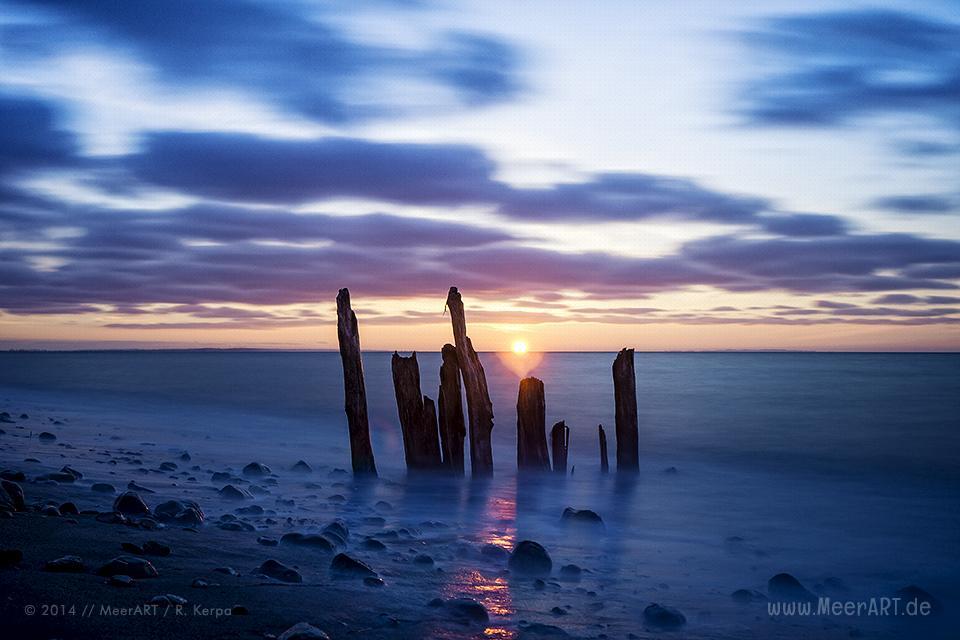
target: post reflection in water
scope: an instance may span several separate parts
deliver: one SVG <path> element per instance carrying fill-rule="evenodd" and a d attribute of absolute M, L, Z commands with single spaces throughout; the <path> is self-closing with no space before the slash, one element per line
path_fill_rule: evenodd
<path fill-rule="evenodd" d="M 443 589 L 444 598 L 467 597 L 472 598 L 484 605 L 491 617 L 490 622 L 484 632 L 485 637 L 508 639 L 516 638 L 516 631 L 506 626 L 510 622 L 508 618 L 516 612 L 507 578 L 499 572 L 482 571 L 470 568 L 460 568 L 450 573 L 450 579 Z M 471 483 L 468 507 L 472 512 L 470 520 L 480 524 L 481 529 L 475 533 L 476 541 L 484 545 L 491 545 L 509 553 L 516 544 L 516 501 L 514 494 L 516 487 L 515 480 L 497 484 L 495 491 L 487 482 Z"/>

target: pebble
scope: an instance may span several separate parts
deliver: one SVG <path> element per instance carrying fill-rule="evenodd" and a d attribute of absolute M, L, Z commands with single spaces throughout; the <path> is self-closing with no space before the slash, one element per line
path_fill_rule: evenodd
<path fill-rule="evenodd" d="M 79 556 L 73 555 L 68 555 L 48 562 L 44 565 L 43 570 L 47 572 L 66 573 L 81 573 L 86 571 L 86 567 L 84 562 Z"/>
<path fill-rule="evenodd" d="M 227 484 L 218 493 L 220 497 L 229 500 L 245 500 L 253 498 L 252 494 L 248 491 L 244 489 L 240 489 L 231 484 Z"/>
<path fill-rule="evenodd" d="M 103 576 L 109 577 L 115 575 L 125 575 L 135 578 L 147 578 L 156 577 L 158 573 L 155 567 L 148 561 L 141 558 L 130 556 L 118 556 L 98 569 L 97 574 Z"/>
<path fill-rule="evenodd" d="M 528 540 L 524 540 L 517 545 L 511 554 L 508 563 L 510 570 L 518 574 L 537 576 L 544 576 L 549 575 L 552 569 L 552 561 L 546 549 L 538 543 Z"/>
<path fill-rule="evenodd" d="M 276 640 L 330 640 L 328 635 L 319 629 L 305 622 L 301 622 L 294 625 L 282 633 Z"/>
<path fill-rule="evenodd" d="M 128 515 L 150 515 L 150 509 L 140 496 L 136 493 L 132 491 L 127 491 L 116 498 L 113 505 L 113 511 Z"/>
<path fill-rule="evenodd" d="M 290 583 L 302 583 L 303 579 L 299 572 L 273 559 L 270 559 L 261 564 L 257 572 L 271 578 Z"/>
<path fill-rule="evenodd" d="M 339 553 L 333 559 L 330 566 L 330 570 L 335 574 L 362 577 L 380 577 L 368 565 L 343 553 Z"/>
<path fill-rule="evenodd" d="M 114 494 L 116 490 L 114 486 L 108 483 L 95 483 L 90 487 L 93 492 L 110 494 Z"/>
<path fill-rule="evenodd" d="M 686 622 L 685 616 L 677 609 L 656 603 L 652 603 L 644 609 L 643 614 L 645 622 L 651 626 L 661 629 L 675 629 L 683 626 Z"/>

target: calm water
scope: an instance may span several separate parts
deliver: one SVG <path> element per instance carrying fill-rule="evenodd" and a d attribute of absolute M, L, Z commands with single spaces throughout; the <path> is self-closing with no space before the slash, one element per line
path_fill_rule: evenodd
<path fill-rule="evenodd" d="M 818 470 L 828 473 L 883 473 L 960 480 L 960 354 L 700 353 L 638 353 L 636 359 L 641 437 L 643 454 L 676 459 L 702 458 L 739 465 L 771 465 L 783 470 Z M 345 434 L 340 363 L 337 353 L 251 352 L 156 352 L 0 353 L 0 387 L 23 388 L 83 398 L 83 402 L 173 405 L 204 411 L 223 409 L 251 415 L 285 417 L 305 428 Z M 483 355 L 496 415 L 495 438 L 499 468 L 512 469 L 514 458 L 517 384 L 523 374 L 535 375 L 545 381 L 548 425 L 562 418 L 572 429 L 571 462 L 581 468 L 597 467 L 596 424 L 605 424 L 611 439 L 613 422 L 612 353 L 549 353 L 517 357 L 507 353 Z M 375 443 L 392 457 L 399 440 L 388 353 L 366 353 L 364 363 Z M 440 354 L 420 353 L 423 392 L 436 400 Z"/>
<path fill-rule="evenodd" d="M 453 527 L 457 537 L 425 542 L 445 564 L 453 589 L 483 600 L 508 638 L 520 618 L 552 623 L 545 594 L 475 570 L 477 559 L 461 559 L 457 545 L 491 543 L 509 547 L 524 537 L 544 542 L 558 564 L 574 562 L 591 570 L 582 586 L 601 593 L 606 607 L 567 617 L 565 625 L 591 637 L 600 623 L 616 638 L 638 629 L 638 613 L 652 599 L 681 607 L 691 621 L 691 637 L 781 637 L 846 637 L 849 628 L 877 638 L 954 637 L 960 594 L 960 356 L 948 354 L 641 353 L 636 356 L 640 418 L 641 474 L 628 480 L 599 475 L 596 424 L 607 424 L 613 461 L 612 353 L 482 355 L 494 403 L 496 476 L 491 483 L 405 481 L 388 353 L 366 353 L 364 359 L 375 455 L 384 481 L 370 494 L 344 486 L 349 502 L 333 507 L 299 478 L 281 474 L 277 491 L 296 500 L 291 516 L 342 517 L 359 527 L 372 502 L 381 498 L 396 506 L 390 526 L 414 526 L 425 520 L 442 520 Z M 104 454 L 135 448 L 151 468 L 189 449 L 199 470 L 193 482 L 151 473 L 158 496 L 195 496 L 211 514 L 235 505 L 218 505 L 206 473 L 259 461 L 283 471 L 301 457 L 321 471 L 350 464 L 338 353 L 245 352 L 0 353 L 0 409 L 32 417 L 0 440 L 0 464 L 19 464 L 29 455 L 56 469 L 66 461 L 87 474 L 84 481 L 124 481 L 133 468 L 103 465 Z M 846 598 L 883 597 L 908 584 L 919 584 L 945 602 L 949 617 L 928 628 L 890 619 L 778 621 L 759 608 L 733 604 L 728 594 L 739 588 L 765 590 L 768 577 L 786 570 L 810 587 L 834 577 L 849 586 Z M 516 395 L 519 378 L 529 372 L 545 381 L 548 425 L 563 418 L 572 429 L 570 462 L 577 470 L 569 478 L 518 482 L 515 472 Z M 557 524 L 564 506 L 596 509 L 608 525 L 603 539 L 574 539 Z M 419 354 L 424 393 L 437 397 L 439 354 Z M 434 587 L 412 579 L 396 588 L 410 602 L 427 602 Z M 25 435 L 42 427 L 58 432 L 58 446 L 44 445 Z"/>

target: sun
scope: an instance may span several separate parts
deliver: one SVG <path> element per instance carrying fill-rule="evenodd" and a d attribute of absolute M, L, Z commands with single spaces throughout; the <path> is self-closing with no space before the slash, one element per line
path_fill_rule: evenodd
<path fill-rule="evenodd" d="M 527 353 L 528 349 L 528 345 L 526 341 L 522 340 L 515 340 L 512 345 L 512 350 L 514 354 L 519 355 L 523 355 Z"/>

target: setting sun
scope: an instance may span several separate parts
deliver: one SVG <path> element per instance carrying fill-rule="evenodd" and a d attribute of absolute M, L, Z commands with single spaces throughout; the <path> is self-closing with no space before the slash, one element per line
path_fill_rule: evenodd
<path fill-rule="evenodd" d="M 528 347 L 527 343 L 522 340 L 515 340 L 512 345 L 512 350 L 515 354 L 519 355 L 523 355 L 527 353 Z"/>

